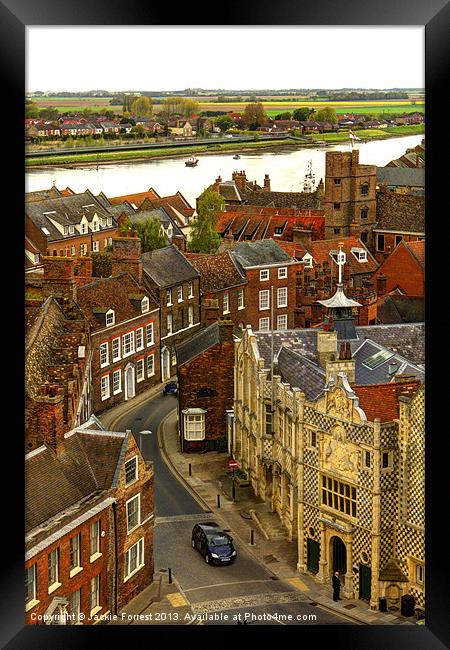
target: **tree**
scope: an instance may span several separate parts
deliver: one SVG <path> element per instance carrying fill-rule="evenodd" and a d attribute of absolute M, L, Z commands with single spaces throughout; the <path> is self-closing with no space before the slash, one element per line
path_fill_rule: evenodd
<path fill-rule="evenodd" d="M 136 229 L 141 242 L 141 251 L 144 252 L 150 251 L 162 248 L 168 245 L 168 240 L 166 235 L 161 226 L 161 222 L 157 216 L 148 217 L 144 223 L 136 223 Z"/>
<path fill-rule="evenodd" d="M 266 113 L 264 111 L 263 104 L 259 102 L 255 102 L 253 103 L 247 104 L 244 110 L 244 115 L 243 119 L 246 127 L 250 130 L 256 130 L 260 126 L 267 122 L 268 120 Z"/>
<path fill-rule="evenodd" d="M 198 199 L 198 215 L 194 222 L 191 231 L 191 238 L 188 247 L 190 252 L 205 253 L 215 253 L 222 240 L 216 229 L 218 216 L 223 210 L 225 202 L 222 196 L 213 190 L 206 189 Z"/>
<path fill-rule="evenodd" d="M 41 109 L 39 113 L 39 117 L 42 119 L 51 121 L 58 120 L 60 115 L 58 110 L 54 108 L 48 107 Z"/>
<path fill-rule="evenodd" d="M 293 115 L 289 112 L 285 112 L 279 114 L 274 117 L 274 120 L 290 120 L 292 116 Z"/>
<path fill-rule="evenodd" d="M 234 125 L 234 119 L 229 116 L 225 115 L 218 117 L 215 121 L 216 125 L 220 128 L 222 132 L 225 132 Z"/>
<path fill-rule="evenodd" d="M 338 120 L 335 109 L 327 106 L 317 111 L 316 118 L 317 121 L 328 122 L 334 124 L 338 122 Z"/>
<path fill-rule="evenodd" d="M 313 109 L 311 109 L 307 107 L 299 107 L 293 111 L 293 118 L 298 121 L 305 121 L 309 120 L 312 114 Z"/>
<path fill-rule="evenodd" d="M 131 109 L 131 113 L 139 117 L 151 117 L 153 112 L 153 104 L 151 98 L 143 96 L 135 99 L 132 104 Z"/>

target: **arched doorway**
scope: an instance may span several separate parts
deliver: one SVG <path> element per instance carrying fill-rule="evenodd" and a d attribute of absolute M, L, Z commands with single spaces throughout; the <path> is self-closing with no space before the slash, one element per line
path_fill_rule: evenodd
<path fill-rule="evenodd" d="M 161 354 L 161 363 L 162 381 L 165 381 L 170 378 L 170 367 L 171 357 L 169 349 L 167 347 L 163 347 Z"/>
<path fill-rule="evenodd" d="M 125 370 L 125 400 L 132 399 L 135 395 L 135 377 L 134 368 L 132 365 L 128 365 Z"/>
<path fill-rule="evenodd" d="M 344 576 L 347 570 L 347 554 L 346 547 L 344 543 L 340 537 L 334 536 L 331 540 L 331 550 L 332 554 L 331 563 L 333 575 L 338 570 L 340 577 Z"/>

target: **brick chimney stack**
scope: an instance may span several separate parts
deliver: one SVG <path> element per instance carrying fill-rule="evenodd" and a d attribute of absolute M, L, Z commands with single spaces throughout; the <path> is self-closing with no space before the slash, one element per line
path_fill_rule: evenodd
<path fill-rule="evenodd" d="M 64 440 L 64 434 L 67 429 L 64 418 L 64 401 L 63 388 L 60 386 L 47 383 L 41 385 L 41 395 L 35 399 L 36 409 L 36 426 L 27 429 L 26 438 L 26 451 L 28 452 L 39 447 L 44 443 L 48 444 L 54 451 L 58 451 L 61 444 Z"/>
<path fill-rule="evenodd" d="M 233 172 L 232 177 L 237 187 L 240 192 L 244 192 L 246 188 L 247 181 L 246 176 L 246 172 L 244 171 L 237 172 Z"/>
<path fill-rule="evenodd" d="M 211 325 L 219 320 L 219 301 L 217 298 L 207 297 L 203 304 L 203 319 L 206 326 Z"/>
<path fill-rule="evenodd" d="M 125 272 L 129 272 L 139 284 L 142 284 L 142 274 L 141 243 L 136 231 L 129 231 L 128 236 L 116 237 L 112 238 L 112 275 L 116 275 Z"/>
<path fill-rule="evenodd" d="M 376 279 L 376 286 L 377 294 L 380 296 L 385 295 L 386 291 L 387 276 L 380 274 Z"/>
<path fill-rule="evenodd" d="M 269 191 L 269 193 L 271 189 L 270 180 L 269 174 L 265 174 L 264 179 L 264 191 Z"/>
<path fill-rule="evenodd" d="M 59 297 L 76 300 L 76 290 L 77 282 L 75 276 L 75 258 L 51 256 L 49 257 L 43 257 L 44 272 L 44 276 L 42 284 L 42 291 L 44 300 L 50 296 Z"/>

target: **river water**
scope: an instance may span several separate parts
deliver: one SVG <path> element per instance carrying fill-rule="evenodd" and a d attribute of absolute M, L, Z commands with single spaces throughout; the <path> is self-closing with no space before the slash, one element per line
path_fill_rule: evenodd
<path fill-rule="evenodd" d="M 77 193 L 88 189 L 97 194 L 103 191 L 106 196 L 118 196 L 145 191 L 152 187 L 163 197 L 180 191 L 193 207 L 197 196 L 220 175 L 223 180 L 231 180 L 232 171 L 245 170 L 249 181 L 255 181 L 262 186 L 265 173 L 269 174 L 273 191 L 302 191 L 302 185 L 310 159 L 317 184 L 325 171 L 325 151 L 349 151 L 349 144 L 340 144 L 332 146 L 291 150 L 280 148 L 273 152 L 241 153 L 239 160 L 234 160 L 232 153 L 198 155 L 199 161 L 198 166 L 193 168 L 186 167 L 183 158 L 143 161 L 133 161 L 126 163 L 81 167 L 70 169 L 56 166 L 26 171 L 26 191 L 48 189 L 53 183 L 60 189 L 69 187 Z M 402 155 L 407 149 L 420 143 L 424 135 L 415 135 L 357 144 L 360 163 L 381 166 Z"/>

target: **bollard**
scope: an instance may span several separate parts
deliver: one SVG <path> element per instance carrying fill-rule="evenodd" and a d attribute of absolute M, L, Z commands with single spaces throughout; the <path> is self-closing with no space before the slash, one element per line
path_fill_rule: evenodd
<path fill-rule="evenodd" d="M 220 508 L 220 496 L 218 493 L 217 498 L 217 507 Z"/>
<path fill-rule="evenodd" d="M 254 545 L 254 531 L 255 530 L 251 529 L 251 540 L 250 544 L 253 545 Z"/>
<path fill-rule="evenodd" d="M 192 467 L 190 462 L 189 465 L 189 476 L 192 476 Z"/>
<path fill-rule="evenodd" d="M 172 571 L 170 567 L 168 569 L 168 583 L 171 584 L 172 584 Z"/>

